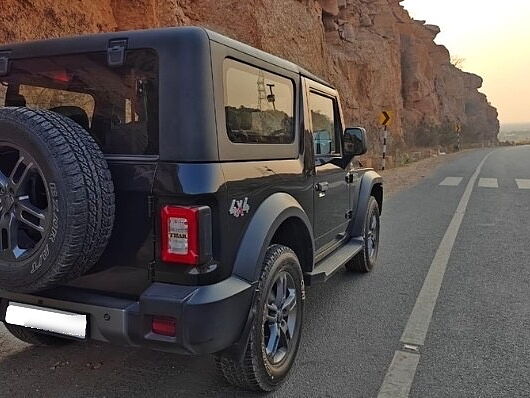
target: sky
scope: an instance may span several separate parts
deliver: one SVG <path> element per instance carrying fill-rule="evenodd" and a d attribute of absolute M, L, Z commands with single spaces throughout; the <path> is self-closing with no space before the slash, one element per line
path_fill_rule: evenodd
<path fill-rule="evenodd" d="M 530 123 L 530 0 L 406 0 L 401 3 L 414 19 L 425 20 L 430 24 L 438 25 L 442 31 L 435 40 L 439 44 L 446 45 L 452 56 L 465 59 L 461 69 L 483 76 L 484 86 L 479 90 L 487 94 L 489 100 L 498 110 L 501 123 Z"/>

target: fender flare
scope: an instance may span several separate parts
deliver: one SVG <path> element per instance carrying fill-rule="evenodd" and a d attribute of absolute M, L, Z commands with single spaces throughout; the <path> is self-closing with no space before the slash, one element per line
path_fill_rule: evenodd
<path fill-rule="evenodd" d="M 361 181 L 359 192 L 357 209 L 353 220 L 351 232 L 351 237 L 357 237 L 362 235 L 363 225 L 364 221 L 364 217 L 367 209 L 368 201 L 371 195 L 372 190 L 375 185 L 383 185 L 383 179 L 377 172 L 370 170 L 365 173 L 362 178 Z"/>
<path fill-rule="evenodd" d="M 287 219 L 291 217 L 295 217 L 301 220 L 305 225 L 311 237 L 311 246 L 314 241 L 312 227 L 308 217 L 306 213 L 298 201 L 292 196 L 286 193 L 279 192 L 270 196 L 258 207 L 251 220 L 247 228 L 239 246 L 233 269 L 233 274 L 251 283 L 255 282 L 259 279 L 261 268 L 266 251 L 278 227 Z"/>

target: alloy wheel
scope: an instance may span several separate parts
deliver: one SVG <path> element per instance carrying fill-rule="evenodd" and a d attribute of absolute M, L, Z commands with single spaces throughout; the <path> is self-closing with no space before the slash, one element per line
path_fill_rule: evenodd
<path fill-rule="evenodd" d="M 0 142 L 0 260 L 11 262 L 20 260 L 34 253 L 44 239 L 48 221 L 48 205 L 50 201 L 46 181 L 40 168 L 35 160 L 26 152 L 10 144 Z"/>
<path fill-rule="evenodd" d="M 373 261 L 377 253 L 379 236 L 379 225 L 378 221 L 377 216 L 374 212 L 372 212 L 367 229 L 367 240 L 366 244 L 367 244 L 369 258 Z"/>
<path fill-rule="evenodd" d="M 279 366 L 285 359 L 289 353 L 294 343 L 293 339 L 297 324 L 298 317 L 297 296 L 295 284 L 293 277 L 287 271 L 282 271 L 277 276 L 269 292 L 265 306 L 263 327 L 266 358 L 269 363 L 274 366 Z"/>

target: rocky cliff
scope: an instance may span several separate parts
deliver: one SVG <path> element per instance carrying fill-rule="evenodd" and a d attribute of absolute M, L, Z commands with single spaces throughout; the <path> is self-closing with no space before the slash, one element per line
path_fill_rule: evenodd
<path fill-rule="evenodd" d="M 451 64 L 448 49 L 433 42 L 439 31 L 438 27 L 414 20 L 400 4 L 400 0 L 192 0 L 91 0 L 3 0 L 0 6 L 0 41 L 5 42 L 54 37 L 83 33 L 190 24 L 205 26 L 262 49 L 288 59 L 325 78 L 339 88 L 348 124 L 367 126 L 373 134 L 378 133 L 377 118 L 381 110 L 394 110 L 396 117 L 391 129 L 393 146 L 418 146 L 449 145 L 454 142 L 456 125 L 461 125 L 464 139 L 472 143 L 484 139 L 495 140 L 499 129 L 496 109 L 490 106 L 485 95 L 478 91 L 482 84 L 481 77 L 460 70 Z"/>

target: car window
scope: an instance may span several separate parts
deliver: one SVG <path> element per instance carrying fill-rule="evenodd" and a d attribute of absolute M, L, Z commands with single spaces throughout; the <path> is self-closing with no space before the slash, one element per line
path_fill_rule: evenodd
<path fill-rule="evenodd" d="M 20 84 L 19 89 L 19 93 L 26 101 L 25 106 L 30 108 L 39 109 L 52 109 L 65 106 L 62 104 L 73 104 L 83 110 L 86 116 L 90 125 L 94 111 L 95 103 L 93 96 L 89 94 L 73 92 L 57 89 L 31 86 Z"/>
<path fill-rule="evenodd" d="M 230 140 L 235 143 L 256 144 L 291 144 L 294 140 L 294 86 L 291 80 L 251 66 L 227 59 L 224 65 L 224 96 L 227 134 Z"/>
<path fill-rule="evenodd" d="M 158 153 L 158 57 L 153 50 L 131 50 L 127 52 L 124 65 L 117 67 L 107 66 L 107 52 L 61 55 L 37 58 L 17 59 L 12 61 L 9 75 L 0 78 L 0 106 L 25 106 L 30 108 L 51 110 L 70 118 L 87 130 L 106 154 L 149 155 Z"/>
<path fill-rule="evenodd" d="M 313 132 L 314 150 L 316 155 L 326 156 L 340 153 L 340 145 L 337 139 L 337 133 L 339 124 L 335 117 L 335 107 L 333 99 L 310 91 L 309 102 Z"/>

